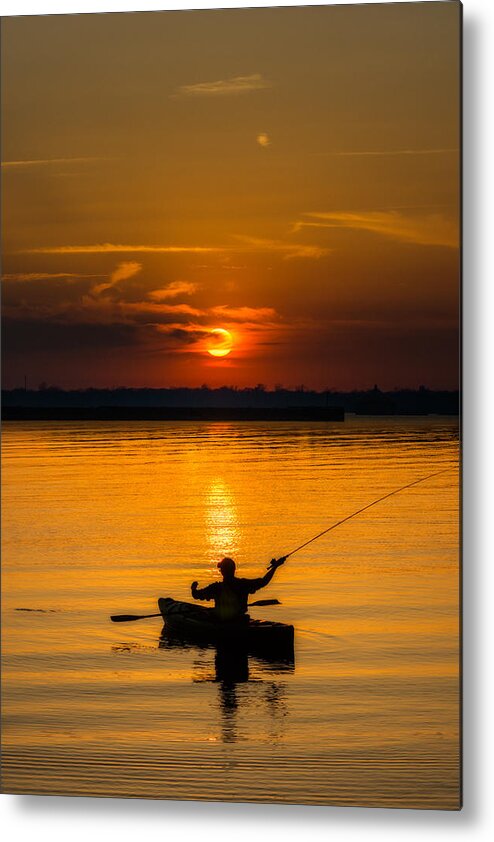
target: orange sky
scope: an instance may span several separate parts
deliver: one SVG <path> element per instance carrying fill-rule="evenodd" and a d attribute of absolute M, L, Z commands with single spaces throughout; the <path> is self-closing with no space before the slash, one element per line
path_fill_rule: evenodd
<path fill-rule="evenodd" d="M 2 20 L 2 135 L 4 387 L 48 382 L 65 387 L 283 384 L 341 388 L 411 386 L 456 387 L 458 379 L 459 3 L 433 3 L 12 18 Z M 204 346 L 210 329 L 223 327 L 233 335 L 233 350 L 225 357 L 210 357 Z"/>

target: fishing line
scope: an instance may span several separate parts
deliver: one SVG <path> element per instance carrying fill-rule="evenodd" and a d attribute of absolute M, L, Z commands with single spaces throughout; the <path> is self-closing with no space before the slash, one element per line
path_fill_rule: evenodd
<path fill-rule="evenodd" d="M 284 556 L 285 560 L 286 559 L 342 524 L 348 521 L 375 505 L 409 488 L 453 469 L 453 465 L 447 468 L 421 478 L 392 491 L 368 504 L 357 511 L 349 515 L 321 532 Z"/>

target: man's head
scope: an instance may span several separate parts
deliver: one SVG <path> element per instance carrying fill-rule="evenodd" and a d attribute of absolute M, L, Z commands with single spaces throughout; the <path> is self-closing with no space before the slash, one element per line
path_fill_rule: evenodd
<path fill-rule="evenodd" d="M 234 577 L 235 573 L 236 566 L 234 560 L 227 557 L 222 559 L 222 561 L 218 563 L 217 567 L 219 568 L 222 574 L 224 579 L 229 579 Z"/>

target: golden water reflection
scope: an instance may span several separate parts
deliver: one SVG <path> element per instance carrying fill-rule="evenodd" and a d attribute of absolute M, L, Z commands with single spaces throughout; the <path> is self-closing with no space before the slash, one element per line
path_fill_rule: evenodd
<path fill-rule="evenodd" d="M 216 477 L 211 480 L 207 492 L 205 509 L 208 550 L 211 562 L 217 562 L 222 556 L 235 556 L 239 545 L 239 534 L 237 510 L 233 493 L 230 487 L 222 477 Z"/>

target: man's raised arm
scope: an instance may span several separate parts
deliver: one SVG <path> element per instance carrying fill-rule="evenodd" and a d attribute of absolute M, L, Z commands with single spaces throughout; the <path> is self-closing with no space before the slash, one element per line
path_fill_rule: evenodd
<path fill-rule="evenodd" d="M 278 559 L 272 559 L 268 570 L 264 576 L 259 580 L 259 585 L 258 589 L 262 588 L 269 584 L 274 575 L 274 574 L 278 567 L 282 565 L 285 561 L 287 557 L 281 557 Z"/>

